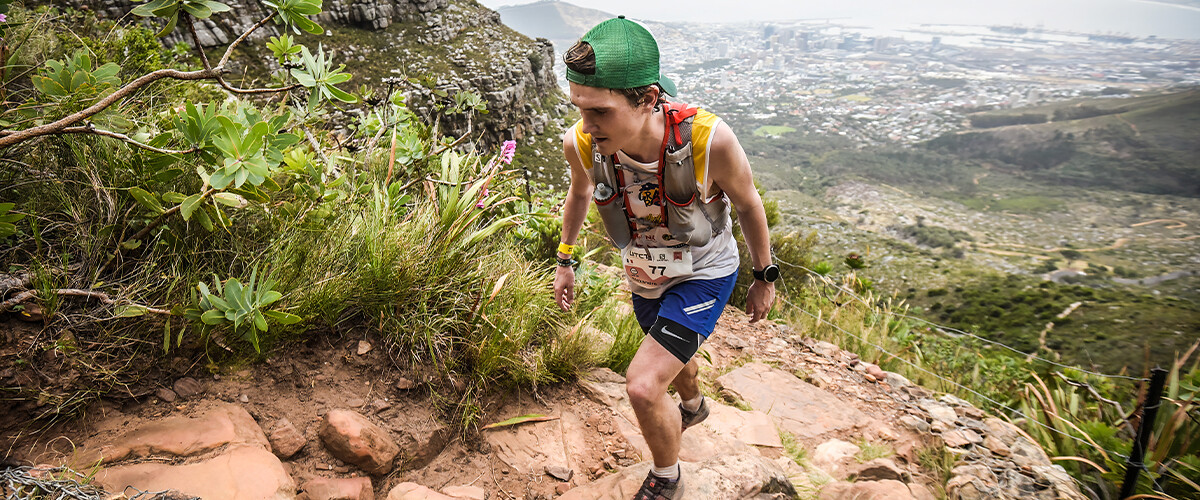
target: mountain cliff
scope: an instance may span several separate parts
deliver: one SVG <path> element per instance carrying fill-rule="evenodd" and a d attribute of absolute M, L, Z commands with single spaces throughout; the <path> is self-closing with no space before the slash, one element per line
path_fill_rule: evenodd
<path fill-rule="evenodd" d="M 500 15 L 471 0 L 327 0 L 316 20 L 326 31 L 319 43 L 355 77 L 350 83 L 380 90 L 398 82 L 388 77 L 399 77 L 411 108 L 431 119 L 438 92 L 472 91 L 485 99 L 489 111 L 474 128 L 486 145 L 507 139 L 529 139 L 546 131 L 546 124 L 564 111 L 565 98 L 557 87 L 552 62 L 555 56 L 551 43 L 543 39 L 533 40 L 501 24 Z M 248 0 L 228 0 L 231 11 L 197 22 L 197 38 L 204 47 L 224 46 L 269 13 L 260 3 Z M 117 19 L 127 15 L 137 4 L 129 0 L 69 0 L 73 7 L 92 10 L 102 17 Z M 281 32 L 272 24 L 254 33 L 246 50 L 250 55 L 234 61 L 262 61 L 263 68 L 272 64 L 264 40 Z M 467 123 L 459 117 L 444 116 L 440 121 L 446 132 L 464 133 Z M 182 26 L 163 38 L 164 45 L 191 40 Z M 266 74 L 260 68 L 234 68 L 234 74 Z M 304 34 L 300 41 L 316 37 Z"/>

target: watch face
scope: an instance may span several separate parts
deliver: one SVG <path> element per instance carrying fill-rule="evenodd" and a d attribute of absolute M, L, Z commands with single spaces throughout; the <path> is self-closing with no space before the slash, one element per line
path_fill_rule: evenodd
<path fill-rule="evenodd" d="M 764 281 L 769 282 L 774 282 L 778 279 L 780 274 L 779 267 L 776 265 L 770 265 L 763 270 L 764 277 Z"/>

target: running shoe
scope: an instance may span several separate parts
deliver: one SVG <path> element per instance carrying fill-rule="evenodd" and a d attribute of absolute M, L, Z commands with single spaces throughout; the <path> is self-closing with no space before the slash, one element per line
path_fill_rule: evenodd
<path fill-rule="evenodd" d="M 702 395 L 701 405 L 694 411 L 687 410 L 680 402 L 679 407 L 682 419 L 682 430 L 685 430 L 704 421 L 709 416 L 710 412 L 705 399 Z"/>
<path fill-rule="evenodd" d="M 634 500 L 678 500 L 682 498 L 683 490 L 682 475 L 679 479 L 672 481 L 655 476 L 652 471 L 649 472 L 640 489 L 634 497 Z"/>

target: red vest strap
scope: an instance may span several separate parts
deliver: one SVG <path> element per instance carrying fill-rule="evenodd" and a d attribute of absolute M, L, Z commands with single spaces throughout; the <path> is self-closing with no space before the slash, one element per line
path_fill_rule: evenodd
<path fill-rule="evenodd" d="M 673 132 L 675 136 L 675 143 L 682 146 L 682 135 L 678 125 L 683 121 L 697 114 L 699 108 L 691 107 L 684 103 L 668 102 L 664 107 L 667 120 L 667 124 L 669 128 L 669 132 Z"/>

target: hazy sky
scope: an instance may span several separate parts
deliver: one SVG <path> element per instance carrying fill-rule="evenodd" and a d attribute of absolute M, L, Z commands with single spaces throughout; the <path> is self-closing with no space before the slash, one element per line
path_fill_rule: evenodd
<path fill-rule="evenodd" d="M 787 19 L 839 19 L 843 22 L 857 22 L 876 27 L 896 27 L 924 23 L 969 24 L 1016 24 L 1090 33 L 1099 32 L 1163 37 L 1200 39 L 1200 8 L 1174 5 L 1145 0 L 837 0 L 691 0 L 687 2 L 632 0 L 576 0 L 569 3 L 636 18 L 665 21 L 733 22 Z M 534 0 L 479 0 L 482 4 L 494 9 L 501 6 L 530 3 Z"/>

